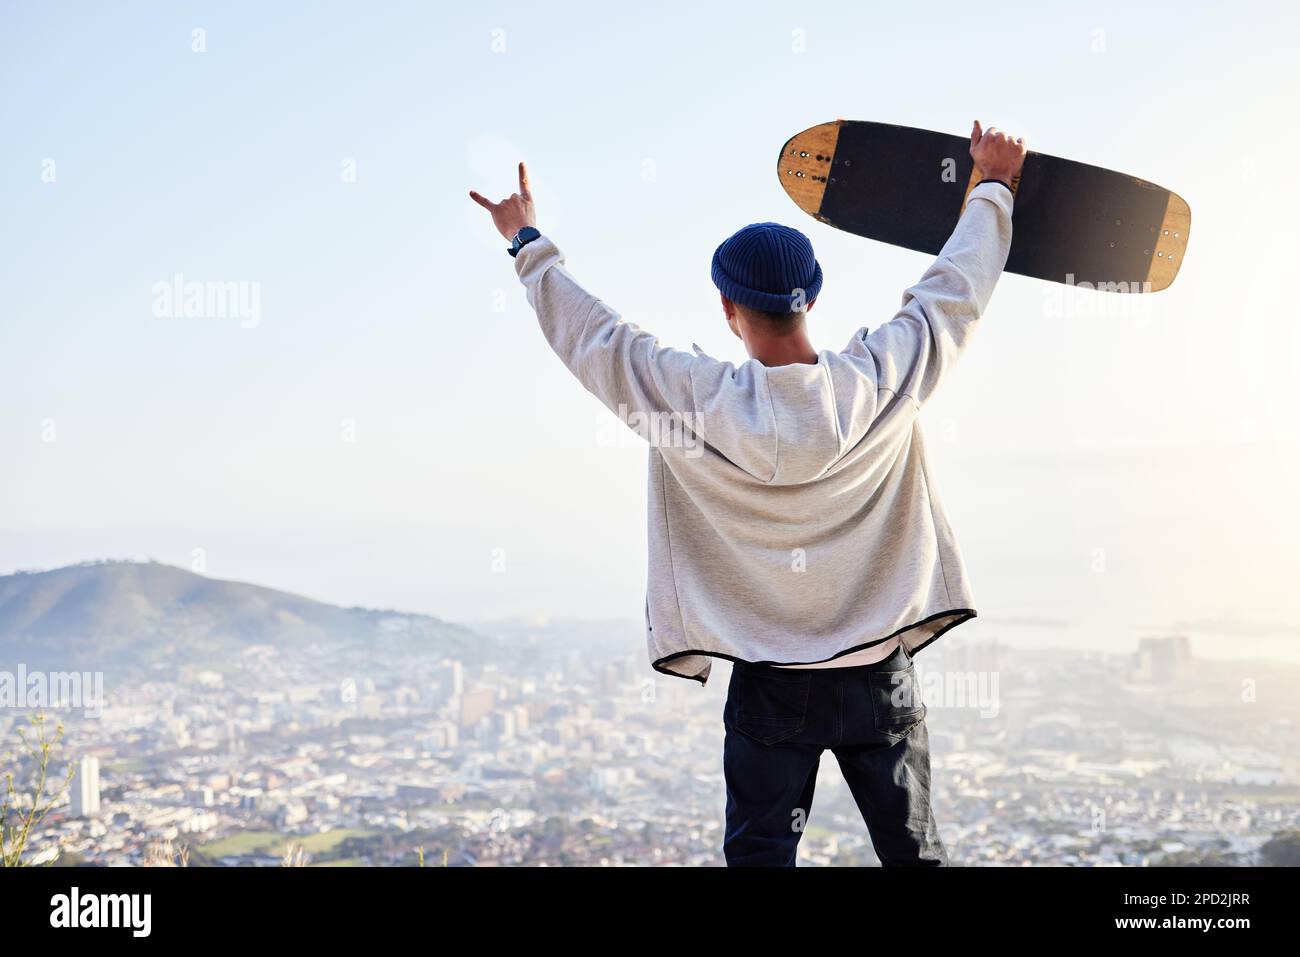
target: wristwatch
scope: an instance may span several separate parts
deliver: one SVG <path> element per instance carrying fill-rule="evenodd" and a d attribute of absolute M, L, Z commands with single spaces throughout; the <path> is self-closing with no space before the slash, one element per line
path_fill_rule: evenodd
<path fill-rule="evenodd" d="M 524 226 L 517 233 L 513 239 L 510 247 L 508 251 L 511 257 L 516 257 L 519 250 L 528 243 L 540 237 L 540 231 L 534 227 L 530 226 Z"/>

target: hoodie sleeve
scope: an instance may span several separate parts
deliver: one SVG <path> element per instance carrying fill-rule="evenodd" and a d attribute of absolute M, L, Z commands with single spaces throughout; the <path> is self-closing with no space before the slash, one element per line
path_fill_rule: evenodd
<path fill-rule="evenodd" d="M 659 345 L 657 337 L 629 322 L 581 286 L 565 268 L 563 252 L 545 234 L 522 247 L 515 260 L 516 270 L 547 341 L 575 378 L 634 431 L 643 431 L 636 416 L 676 412 L 694 430 L 695 406 L 693 380 L 703 357 Z"/>
<path fill-rule="evenodd" d="M 1005 265 L 1011 243 L 1013 195 L 1009 189 L 995 182 L 977 185 L 968 196 L 967 207 L 935 261 L 917 283 L 904 292 L 901 310 L 888 322 L 870 332 L 862 327 L 843 352 L 874 361 L 878 387 L 909 397 L 919 406 L 927 401 L 965 347 Z"/>

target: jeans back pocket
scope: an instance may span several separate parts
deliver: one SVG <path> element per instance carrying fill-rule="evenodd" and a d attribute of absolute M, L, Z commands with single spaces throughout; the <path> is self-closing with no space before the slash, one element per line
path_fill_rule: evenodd
<path fill-rule="evenodd" d="M 810 673 L 735 664 L 733 668 L 726 707 L 724 713 L 733 727 L 764 744 L 772 744 L 794 736 L 805 728 L 812 677 Z"/>
<path fill-rule="evenodd" d="M 914 667 L 910 664 L 906 669 L 895 671 L 874 671 L 869 673 L 869 685 L 876 731 L 892 736 L 901 737 L 922 721 L 926 713 Z"/>

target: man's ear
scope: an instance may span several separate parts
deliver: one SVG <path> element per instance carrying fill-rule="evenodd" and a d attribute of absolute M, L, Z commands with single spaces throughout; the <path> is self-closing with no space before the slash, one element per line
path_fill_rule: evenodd
<path fill-rule="evenodd" d="M 805 312 L 810 312 L 813 308 L 817 300 L 814 299 L 807 302 L 805 308 Z"/>
<path fill-rule="evenodd" d="M 739 314 L 734 303 L 729 300 L 725 295 L 720 295 L 722 305 L 724 313 L 724 317 L 730 329 L 736 337 L 743 339 L 738 325 L 739 319 Z"/>

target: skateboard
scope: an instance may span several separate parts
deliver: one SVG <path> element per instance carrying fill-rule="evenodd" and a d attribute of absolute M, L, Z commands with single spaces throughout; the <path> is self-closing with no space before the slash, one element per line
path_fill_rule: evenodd
<path fill-rule="evenodd" d="M 1155 292 L 1167 288 L 1176 278 L 1186 250 L 1191 218 L 1188 204 L 1175 193 L 1137 177 L 1032 151 L 1028 153 L 1014 191 L 1013 238 L 1005 271 L 1050 281 L 1125 293 Z M 969 138 L 882 123 L 839 120 L 812 127 L 789 139 L 781 150 L 777 171 L 785 191 L 801 209 L 827 224 L 856 235 L 936 255 L 952 232 L 978 177 L 969 154 Z"/>

